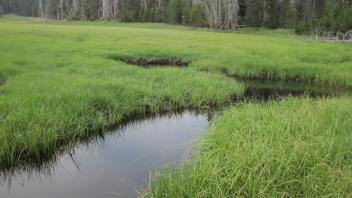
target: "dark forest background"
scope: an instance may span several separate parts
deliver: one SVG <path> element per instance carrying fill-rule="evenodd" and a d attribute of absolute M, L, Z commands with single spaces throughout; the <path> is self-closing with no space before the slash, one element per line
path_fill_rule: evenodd
<path fill-rule="evenodd" d="M 124 22 L 160 22 L 174 24 L 179 24 L 198 27 L 209 27 L 215 29 L 236 29 L 240 26 L 252 27 L 281 28 L 288 28 L 295 29 L 297 33 L 326 32 L 345 32 L 352 29 L 352 0 L 0 0 L 0 14 L 14 14 L 18 15 L 40 17 L 59 20 L 114 20 Z"/>

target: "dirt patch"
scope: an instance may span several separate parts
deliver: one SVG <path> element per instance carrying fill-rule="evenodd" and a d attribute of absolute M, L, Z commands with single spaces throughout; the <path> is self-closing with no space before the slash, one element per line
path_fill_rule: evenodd
<path fill-rule="evenodd" d="M 0 79 L 0 86 L 4 85 L 6 82 L 4 79 Z"/>
<path fill-rule="evenodd" d="M 124 62 L 128 64 L 135 65 L 148 68 L 151 67 L 164 67 L 162 66 L 169 67 L 187 67 L 190 63 L 190 61 L 182 59 L 182 58 L 175 57 L 157 58 L 153 58 L 133 57 L 129 57 L 113 56 L 109 56 L 109 58 L 114 60 L 116 61 L 120 61 Z"/>

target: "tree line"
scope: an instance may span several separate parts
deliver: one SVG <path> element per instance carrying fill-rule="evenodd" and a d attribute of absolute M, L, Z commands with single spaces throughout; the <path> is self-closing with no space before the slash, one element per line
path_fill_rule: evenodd
<path fill-rule="evenodd" d="M 114 20 L 124 22 L 159 22 L 175 24 L 180 24 L 198 27 L 208 27 L 214 29 L 229 29 L 236 30 L 239 26 L 277 28 L 293 28 L 299 33 L 308 33 L 313 31 L 326 32 L 345 32 L 352 29 L 352 0 L 0 0 L 0 12 L 5 14 L 12 13 L 27 16 L 37 16 L 50 19 L 63 20 Z"/>

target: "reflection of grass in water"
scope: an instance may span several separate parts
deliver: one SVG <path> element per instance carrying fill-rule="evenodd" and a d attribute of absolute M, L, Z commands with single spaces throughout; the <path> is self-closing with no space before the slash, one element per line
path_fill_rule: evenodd
<path fill-rule="evenodd" d="M 200 152 L 194 159 L 181 165 L 176 171 L 170 170 L 157 174 L 157 178 L 151 185 L 150 197 L 286 197 L 322 197 L 326 196 L 337 197 L 348 197 L 352 191 L 352 171 L 351 167 L 352 161 L 352 102 L 349 97 L 322 99 L 292 98 L 275 103 L 253 104 L 237 104 L 215 120 L 209 132 L 201 141 Z"/>
<path fill-rule="evenodd" d="M 76 153 L 77 149 L 105 149 L 106 141 L 112 139 L 119 139 L 128 128 L 132 128 L 136 126 L 143 126 L 143 124 L 156 124 L 164 118 L 177 119 L 187 114 L 197 115 L 206 114 L 209 118 L 213 115 L 211 111 L 197 110 L 192 111 L 190 110 L 181 110 L 169 112 L 163 112 L 155 114 L 150 113 L 143 115 L 137 115 L 130 117 L 111 129 L 103 133 L 98 133 L 89 137 L 86 139 L 81 139 L 78 145 L 69 147 L 63 147 L 56 151 L 55 155 L 46 156 L 46 157 L 38 159 L 34 159 L 31 161 L 26 161 L 25 163 L 10 167 L 6 167 L 0 170 L 0 185 L 8 185 L 10 188 L 13 181 L 26 180 L 30 183 L 30 181 L 35 179 L 49 177 L 49 178 L 55 174 L 57 163 L 65 156 L 70 158 L 70 159 L 77 169 L 80 169 L 80 163 L 76 157 Z"/>
<path fill-rule="evenodd" d="M 262 97 L 262 99 L 269 99 L 268 96 L 272 99 L 281 98 L 291 96 L 302 96 L 314 98 L 321 97 L 332 97 L 344 95 L 348 94 L 349 95 L 351 94 L 351 90 L 347 88 L 343 87 L 332 86 L 327 84 L 316 83 L 298 82 L 276 81 L 247 80 L 240 80 L 247 88 L 244 94 L 248 97 L 251 97 L 259 99 Z"/>

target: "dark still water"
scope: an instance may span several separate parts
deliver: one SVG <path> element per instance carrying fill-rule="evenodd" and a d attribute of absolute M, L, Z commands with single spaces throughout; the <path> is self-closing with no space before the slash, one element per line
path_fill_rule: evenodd
<path fill-rule="evenodd" d="M 56 161 L 39 170 L 14 171 L 12 175 L 1 173 L 0 198 L 104 198 L 135 197 L 139 194 L 135 190 L 143 190 L 148 181 L 149 173 L 154 170 L 159 169 L 166 165 L 179 162 L 189 154 L 191 145 L 194 144 L 201 134 L 208 126 L 208 118 L 207 114 L 197 114 L 187 111 L 180 114 L 167 115 L 143 120 L 131 123 L 120 129 L 106 135 L 104 139 L 100 139 L 92 142 L 87 146 L 87 144 L 78 146 L 73 154 L 67 154 L 63 155 Z"/>

